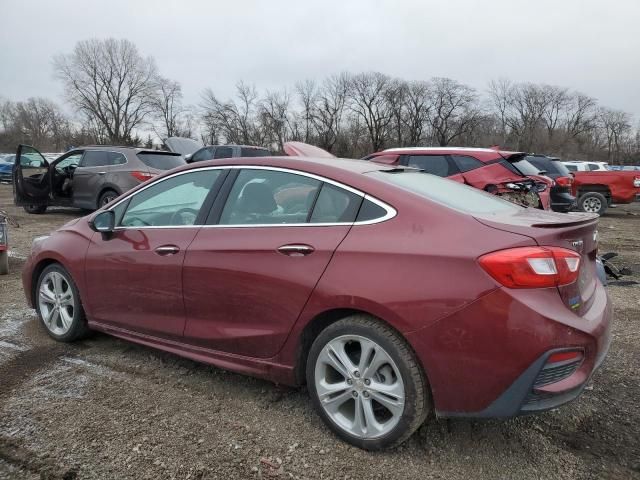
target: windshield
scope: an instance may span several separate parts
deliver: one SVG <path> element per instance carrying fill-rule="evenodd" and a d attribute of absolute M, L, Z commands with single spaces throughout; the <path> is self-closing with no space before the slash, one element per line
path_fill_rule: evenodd
<path fill-rule="evenodd" d="M 181 155 L 169 153 L 138 152 L 137 156 L 148 167 L 160 170 L 169 170 L 185 164 L 185 162 Z"/>
<path fill-rule="evenodd" d="M 513 163 L 516 168 L 525 175 L 540 175 L 540 169 L 536 167 L 527 160 L 523 159 Z"/>
<path fill-rule="evenodd" d="M 450 208 L 469 214 L 491 214 L 517 211 L 523 208 L 484 191 L 458 183 L 454 181 L 421 172 L 390 170 L 386 171 L 382 170 L 368 173 L 373 177 L 416 194 Z"/>

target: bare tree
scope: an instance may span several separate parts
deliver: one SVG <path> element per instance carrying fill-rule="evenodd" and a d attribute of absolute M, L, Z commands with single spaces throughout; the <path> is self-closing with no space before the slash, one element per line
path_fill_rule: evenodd
<path fill-rule="evenodd" d="M 339 136 L 341 132 L 343 116 L 350 85 L 350 81 L 348 75 L 343 73 L 326 78 L 313 99 L 313 107 L 311 113 L 311 120 L 318 139 L 318 145 L 327 151 L 332 152 Z"/>
<path fill-rule="evenodd" d="M 387 91 L 390 86 L 391 80 L 387 75 L 377 72 L 363 73 L 354 76 L 350 79 L 349 102 L 350 109 L 364 122 L 368 132 L 372 150 L 377 151 L 382 149 L 385 143 L 388 132 L 389 125 L 392 119 L 392 112 L 389 106 Z"/>
<path fill-rule="evenodd" d="M 156 81 L 155 90 L 151 98 L 151 105 L 155 119 L 160 123 L 160 131 L 155 133 L 162 139 L 177 136 L 188 136 L 183 124 L 185 120 L 186 110 L 182 103 L 183 96 L 181 86 L 178 82 L 162 77 L 158 77 Z"/>
<path fill-rule="evenodd" d="M 68 101 L 82 114 L 90 119 L 106 131 L 109 141 L 116 143 L 133 143 L 134 130 L 141 125 L 152 110 L 152 100 L 157 74 L 155 63 L 151 57 L 143 58 L 133 43 L 127 40 L 108 39 L 104 40 L 92 39 L 77 43 L 72 53 L 59 55 L 54 58 L 54 69 L 57 76 L 63 83 Z"/>
<path fill-rule="evenodd" d="M 289 110 L 290 96 L 285 90 L 284 92 L 267 92 L 265 98 L 260 101 L 259 113 L 263 120 L 266 135 L 270 143 L 277 145 L 277 149 L 280 153 L 284 151 L 284 143 L 291 128 L 291 120 Z"/>
<path fill-rule="evenodd" d="M 435 141 L 441 146 L 449 145 L 452 140 L 470 132 L 476 126 L 481 115 L 477 94 L 473 88 L 448 78 L 433 78 L 430 93 L 430 101 L 431 107 L 428 118 Z"/>
<path fill-rule="evenodd" d="M 631 129 L 630 116 L 627 112 L 605 108 L 600 108 L 597 115 L 597 119 L 600 127 L 605 134 L 606 140 L 607 159 L 609 162 L 616 163 L 619 161 L 619 157 L 621 150 L 621 144 L 625 136 L 629 134 Z"/>

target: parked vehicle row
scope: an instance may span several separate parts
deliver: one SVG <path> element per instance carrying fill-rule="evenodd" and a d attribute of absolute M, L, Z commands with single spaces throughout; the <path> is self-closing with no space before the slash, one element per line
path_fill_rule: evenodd
<path fill-rule="evenodd" d="M 572 172 L 581 171 L 606 171 L 611 170 L 607 162 L 597 162 L 575 161 L 563 161 L 562 162 L 568 170 Z"/>
<path fill-rule="evenodd" d="M 505 417 L 551 409 L 577 398 L 605 357 L 610 343 L 611 305 L 603 285 L 596 279 L 597 215 L 588 214 L 567 215 L 518 206 L 484 190 L 493 184 L 495 193 L 519 192 L 510 183 L 533 184 L 502 163 L 521 159 L 494 151 L 474 152 L 441 152 L 439 176 L 426 174 L 409 165 L 414 161 L 388 157 L 425 156 L 426 152 L 385 152 L 390 162 L 298 157 L 259 157 L 196 162 L 162 173 L 88 215 L 68 223 L 49 236 L 35 239 L 23 272 L 24 291 L 50 337 L 69 343 L 95 330 L 213 365 L 289 385 L 306 384 L 314 406 L 328 427 L 348 443 L 371 450 L 397 445 L 409 437 L 432 413 L 441 417 Z M 457 176 L 484 187 L 476 188 L 440 176 Z M 421 167 L 434 168 L 422 159 Z M 537 192 L 533 186 L 523 196 Z"/>

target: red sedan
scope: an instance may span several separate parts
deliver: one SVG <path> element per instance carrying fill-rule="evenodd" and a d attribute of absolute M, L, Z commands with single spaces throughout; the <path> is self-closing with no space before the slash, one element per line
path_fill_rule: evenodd
<path fill-rule="evenodd" d="M 557 407 L 577 397 L 607 352 L 612 308 L 605 289 L 596 277 L 597 216 L 589 214 L 562 215 L 521 207 L 462 184 L 420 172 L 363 161 L 264 157 L 201 162 L 181 167 L 140 185 L 91 215 L 70 222 L 47 237 L 36 239 L 23 273 L 24 291 L 50 336 L 59 341 L 73 341 L 95 330 L 238 372 L 294 386 L 306 383 L 314 405 L 327 425 L 343 439 L 364 449 L 380 449 L 405 441 L 432 412 L 439 416 L 505 417 Z"/>

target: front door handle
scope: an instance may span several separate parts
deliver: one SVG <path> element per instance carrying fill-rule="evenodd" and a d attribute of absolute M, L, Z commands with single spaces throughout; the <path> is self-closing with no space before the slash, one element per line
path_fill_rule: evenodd
<path fill-rule="evenodd" d="M 179 247 L 178 247 L 174 245 L 165 245 L 158 247 L 153 251 L 157 254 L 161 256 L 166 256 L 173 255 L 179 252 L 180 251 Z"/>
<path fill-rule="evenodd" d="M 290 256 L 303 256 L 308 255 L 314 252 L 316 250 L 312 246 L 304 244 L 289 244 L 281 246 L 277 249 L 279 253 Z"/>

